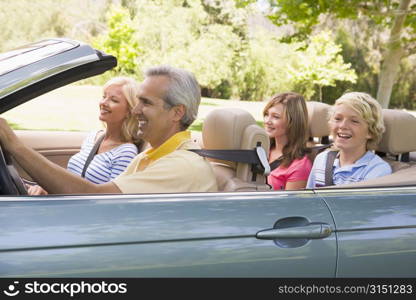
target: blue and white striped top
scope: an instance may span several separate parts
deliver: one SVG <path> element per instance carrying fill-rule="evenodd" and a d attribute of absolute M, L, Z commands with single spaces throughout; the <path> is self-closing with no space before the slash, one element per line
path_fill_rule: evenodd
<path fill-rule="evenodd" d="M 85 179 L 97 184 L 100 184 L 108 182 L 112 180 L 124 171 L 125 169 L 135 157 L 138 153 L 137 147 L 133 144 L 129 143 L 125 143 L 106 152 L 100 153 L 94 156 L 85 173 Z M 95 143 L 95 138 L 98 132 L 91 132 L 83 142 L 80 152 L 72 156 L 68 162 L 67 170 L 75 174 L 81 176 L 85 163 Z"/>

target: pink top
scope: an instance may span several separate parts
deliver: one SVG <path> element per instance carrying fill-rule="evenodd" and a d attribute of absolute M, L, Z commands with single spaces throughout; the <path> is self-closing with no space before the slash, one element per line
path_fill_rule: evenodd
<path fill-rule="evenodd" d="M 310 172 L 313 165 L 306 155 L 301 159 L 295 159 L 289 166 L 285 168 L 280 166 L 271 172 L 267 179 L 268 183 L 272 186 L 274 190 L 284 190 L 287 182 L 302 181 L 307 181 Z"/>

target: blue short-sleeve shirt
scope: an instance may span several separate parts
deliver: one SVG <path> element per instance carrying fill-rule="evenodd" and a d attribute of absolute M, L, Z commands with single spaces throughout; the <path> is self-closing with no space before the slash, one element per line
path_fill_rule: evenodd
<path fill-rule="evenodd" d="M 390 165 L 371 151 L 367 151 L 362 157 L 353 164 L 341 167 L 340 164 L 339 158 L 336 158 L 333 164 L 333 184 L 338 185 L 358 182 L 391 174 L 392 171 Z M 325 172 L 326 162 L 329 151 L 325 151 L 317 155 L 307 182 L 307 188 L 312 188 L 325 186 Z"/>

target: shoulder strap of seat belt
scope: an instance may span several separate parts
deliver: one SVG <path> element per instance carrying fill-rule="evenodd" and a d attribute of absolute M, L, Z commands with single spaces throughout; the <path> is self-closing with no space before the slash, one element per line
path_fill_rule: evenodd
<path fill-rule="evenodd" d="M 85 178 L 85 174 L 88 167 L 93 158 L 97 153 L 99 147 L 103 140 L 105 136 L 106 135 L 101 133 L 97 139 L 87 158 L 82 171 L 81 177 Z"/>
<path fill-rule="evenodd" d="M 307 148 L 309 152 L 310 151 L 317 151 L 318 153 L 322 151 L 331 146 L 333 145 L 331 144 L 324 144 L 326 145 L 321 145 L 309 147 Z M 281 157 L 270 163 L 271 172 L 272 171 L 279 167 L 283 160 Z"/>
<path fill-rule="evenodd" d="M 333 164 L 338 153 L 338 151 L 329 151 L 327 157 L 325 171 L 325 186 L 330 186 L 334 185 L 333 180 Z"/>
<path fill-rule="evenodd" d="M 280 165 L 282 161 L 283 160 L 279 158 L 270 163 L 270 165 L 271 171 L 272 171 L 280 166 Z"/>
<path fill-rule="evenodd" d="M 240 149 L 236 150 L 218 150 L 196 149 L 190 149 L 188 150 L 205 157 L 223 160 L 229 161 L 246 163 L 250 164 L 254 167 L 252 171 L 258 174 L 262 174 L 267 175 L 270 173 L 270 166 L 268 162 L 267 157 L 265 150 L 262 147 L 258 146 L 254 149 L 250 150 L 249 149 L 245 150 Z"/>
<path fill-rule="evenodd" d="M 333 144 L 331 143 L 329 144 L 318 145 L 316 146 L 308 147 L 308 149 L 313 150 L 319 151 L 318 152 L 318 153 L 332 146 Z"/>

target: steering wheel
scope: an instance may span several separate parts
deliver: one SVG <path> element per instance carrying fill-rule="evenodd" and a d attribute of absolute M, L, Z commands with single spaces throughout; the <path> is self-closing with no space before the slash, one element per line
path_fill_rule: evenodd
<path fill-rule="evenodd" d="M 10 154 L 6 151 L 0 146 L 0 194 L 5 195 L 27 195 L 27 191 L 24 184 L 17 171 L 13 164 Z"/>

